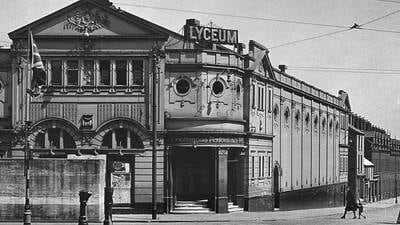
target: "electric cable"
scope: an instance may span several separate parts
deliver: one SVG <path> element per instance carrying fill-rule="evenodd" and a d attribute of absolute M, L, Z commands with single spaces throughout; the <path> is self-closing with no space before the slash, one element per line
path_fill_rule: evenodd
<path fill-rule="evenodd" d="M 124 3 L 115 2 L 115 4 L 130 6 L 145 8 L 149 8 L 153 9 L 164 10 L 180 12 L 196 13 L 197 14 L 212 15 L 228 17 L 240 18 L 245 19 L 249 19 L 265 21 L 271 21 L 275 22 L 288 23 L 306 25 L 325 27 L 343 28 L 347 28 L 347 26 L 329 24 L 317 23 L 308 22 L 293 20 L 278 19 L 270 18 L 258 17 L 239 15 L 234 15 L 221 13 L 207 12 L 195 10 L 191 10 L 181 9 L 171 8 L 152 6 L 136 4 Z"/>

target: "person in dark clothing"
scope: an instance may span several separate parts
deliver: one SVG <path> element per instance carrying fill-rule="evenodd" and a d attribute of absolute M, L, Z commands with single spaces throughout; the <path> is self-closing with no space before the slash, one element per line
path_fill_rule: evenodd
<path fill-rule="evenodd" d="M 340 218 L 344 219 L 346 219 L 345 218 L 347 211 L 353 211 L 354 216 L 353 219 L 356 219 L 356 211 L 358 207 L 354 196 L 349 187 L 347 188 L 346 199 L 346 205 L 344 213 L 342 217 Z"/>

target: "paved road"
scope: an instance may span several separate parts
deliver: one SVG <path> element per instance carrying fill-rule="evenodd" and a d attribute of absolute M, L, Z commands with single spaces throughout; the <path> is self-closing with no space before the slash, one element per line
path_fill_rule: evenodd
<path fill-rule="evenodd" d="M 198 214 L 174 215 L 168 214 L 160 215 L 157 221 L 151 221 L 151 215 L 115 215 L 114 220 L 114 225 L 143 224 L 143 225 L 156 224 L 175 224 L 179 225 L 183 224 L 194 225 L 198 224 L 217 225 L 233 225 L 254 224 L 277 225 L 326 225 L 347 224 L 351 225 L 366 224 L 396 224 L 400 209 L 400 204 L 394 204 L 394 199 L 391 199 L 365 205 L 365 209 L 366 219 L 352 219 L 352 214 L 348 214 L 346 219 L 340 219 L 344 208 L 342 207 L 317 209 L 270 212 L 242 212 L 227 214 Z M 32 225 L 77 225 L 77 222 L 63 223 L 32 223 Z M 0 222 L 0 225 L 22 225 L 22 222 L 15 223 L 5 222 Z M 100 225 L 103 223 L 94 223 L 90 222 L 89 225 Z"/>

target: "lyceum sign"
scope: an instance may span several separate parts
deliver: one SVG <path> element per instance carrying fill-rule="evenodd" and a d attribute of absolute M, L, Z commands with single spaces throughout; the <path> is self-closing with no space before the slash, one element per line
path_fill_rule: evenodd
<path fill-rule="evenodd" d="M 209 27 L 200 26 L 198 20 L 193 19 L 189 19 L 186 21 L 185 30 L 185 35 L 184 35 L 187 40 L 199 41 L 203 41 L 222 44 L 231 44 L 233 45 L 238 44 L 238 31 L 236 30 L 222 29 L 221 28 Z"/>

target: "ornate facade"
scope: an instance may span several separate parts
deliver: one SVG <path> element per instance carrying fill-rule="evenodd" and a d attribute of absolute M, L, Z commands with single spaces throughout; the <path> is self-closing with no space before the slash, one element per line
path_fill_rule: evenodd
<path fill-rule="evenodd" d="M 348 114 L 351 110 L 347 94 L 341 90 L 336 97 L 287 74 L 283 65 L 278 69 L 273 67 L 268 56 L 268 49 L 255 41 L 249 41 L 247 54 L 243 52 L 243 44 L 238 45 L 232 50 L 217 44 L 187 41 L 180 35 L 117 8 L 105 0 L 82 0 L 8 34 L 13 41 L 11 70 L 12 84 L 12 125 L 16 127 L 26 121 L 33 121 L 28 143 L 37 158 L 61 158 L 65 160 L 94 159 L 106 161 L 105 184 L 114 187 L 114 210 L 143 213 L 151 208 L 151 156 L 152 96 L 156 95 L 157 165 L 157 201 L 160 212 L 177 212 L 182 201 L 205 202 L 205 207 L 219 213 L 229 212 L 233 205 L 248 211 L 258 211 L 342 205 L 347 176 L 348 132 Z M 29 72 L 26 59 L 27 37 L 31 30 L 44 63 L 47 79 L 40 98 L 25 98 L 25 91 L 29 84 L 26 78 Z M 16 144 L 7 156 L 17 158 L 24 155 L 22 146 Z M 154 49 L 161 49 L 162 53 L 154 60 Z M 195 19 L 187 23 L 199 23 Z"/>

